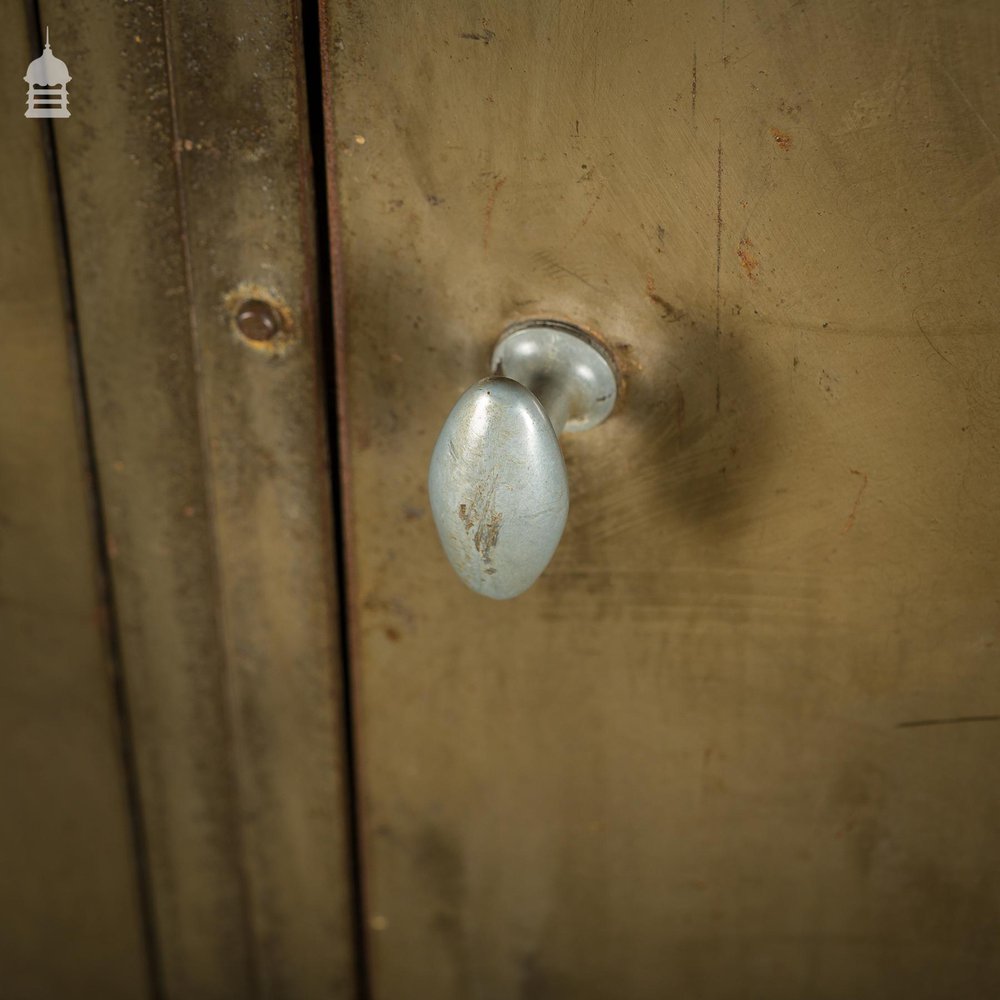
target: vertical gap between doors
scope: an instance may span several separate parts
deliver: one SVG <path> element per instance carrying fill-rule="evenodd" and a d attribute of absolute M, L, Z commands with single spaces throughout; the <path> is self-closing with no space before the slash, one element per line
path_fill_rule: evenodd
<path fill-rule="evenodd" d="M 325 117 L 324 87 L 331 82 L 324 79 L 325 10 L 319 0 L 302 0 L 302 20 L 308 129 L 312 158 L 313 184 L 316 207 L 316 273 L 318 301 L 318 332 L 325 407 L 331 481 L 338 602 L 346 792 L 356 979 L 358 1000 L 368 1000 L 371 994 L 364 903 L 364 879 L 359 797 L 357 727 L 352 676 L 350 590 L 346 485 L 343 476 L 338 379 L 338 360 L 335 345 L 335 317 L 332 242 L 336 237 L 328 179 L 332 176 Z"/>

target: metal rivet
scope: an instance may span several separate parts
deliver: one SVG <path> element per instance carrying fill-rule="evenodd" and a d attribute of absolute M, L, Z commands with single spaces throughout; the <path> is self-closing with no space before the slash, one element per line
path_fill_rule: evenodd
<path fill-rule="evenodd" d="M 236 310 L 236 325 L 241 334 L 249 340 L 257 342 L 263 342 L 271 340 L 281 332 L 283 324 L 281 315 L 271 304 L 259 299 L 249 299 L 242 302 Z"/>

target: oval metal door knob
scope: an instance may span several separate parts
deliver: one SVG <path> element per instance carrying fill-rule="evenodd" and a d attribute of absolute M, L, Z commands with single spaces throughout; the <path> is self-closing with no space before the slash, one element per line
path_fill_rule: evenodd
<path fill-rule="evenodd" d="M 569 509 L 568 479 L 557 435 L 586 429 L 601 423 L 613 409 L 617 395 L 617 379 L 610 358 L 596 341 L 573 326 L 552 321 L 537 321 L 512 327 L 502 335 L 493 352 L 493 375 L 475 384 L 463 394 L 447 418 L 431 457 L 429 491 L 432 513 L 446 555 L 461 579 L 475 592 L 497 599 L 513 598 L 528 589 L 548 565 L 561 539 Z"/>

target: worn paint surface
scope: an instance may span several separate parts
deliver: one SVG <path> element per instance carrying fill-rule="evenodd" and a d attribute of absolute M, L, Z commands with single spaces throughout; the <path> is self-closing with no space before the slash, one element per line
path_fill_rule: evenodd
<path fill-rule="evenodd" d="M 882 6 L 865 3 L 576 4 L 352 3 L 328 2 L 328 51 L 340 211 L 342 344 L 351 484 L 359 738 L 370 944 L 376 997 L 702 997 L 985 996 L 1000 989 L 1000 882 L 999 594 L 1000 310 L 998 16 L 988 0 Z M 465 591 L 439 551 L 424 489 L 428 457 L 453 400 L 482 372 L 495 338 L 509 322 L 535 315 L 563 316 L 605 336 L 627 375 L 625 403 L 607 424 L 565 443 L 574 509 L 550 570 L 526 596 L 499 607 Z"/>
<path fill-rule="evenodd" d="M 135 722 L 140 791 L 148 833 L 155 930 L 167 998 L 351 996 L 354 988 L 345 815 L 340 674 L 329 480 L 318 352 L 311 173 L 306 133 L 302 31 L 296 3 L 254 13 L 241 3 L 108 4 L 91 0 L 43 2 L 43 23 L 67 26 L 59 52 L 75 76 L 73 114 L 57 131 L 87 387 L 90 393 L 127 687 Z M 281 335 L 258 344 L 239 334 L 236 310 L 249 297 L 268 303 L 280 319 Z"/>
<path fill-rule="evenodd" d="M 84 429 L 80 420 L 80 389 L 64 283 L 53 182 L 44 149 L 46 122 L 25 120 L 23 101 L 0 102 L 0 316 L 0 729 L 0 994 L 11 1000 L 45 997 L 145 998 L 150 984 L 121 728 L 117 707 L 108 615 L 102 584 Z M 0 63 L 22 68 L 39 54 L 30 40 L 24 5 L 12 5 L 0 34 Z"/>

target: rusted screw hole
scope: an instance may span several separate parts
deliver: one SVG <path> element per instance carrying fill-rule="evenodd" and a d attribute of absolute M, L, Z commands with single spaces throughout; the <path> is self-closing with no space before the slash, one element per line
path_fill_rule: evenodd
<path fill-rule="evenodd" d="M 236 325 L 241 334 L 249 340 L 257 342 L 265 342 L 271 340 L 281 332 L 283 323 L 280 313 L 269 303 L 259 299 L 249 299 L 242 302 L 236 310 Z"/>

